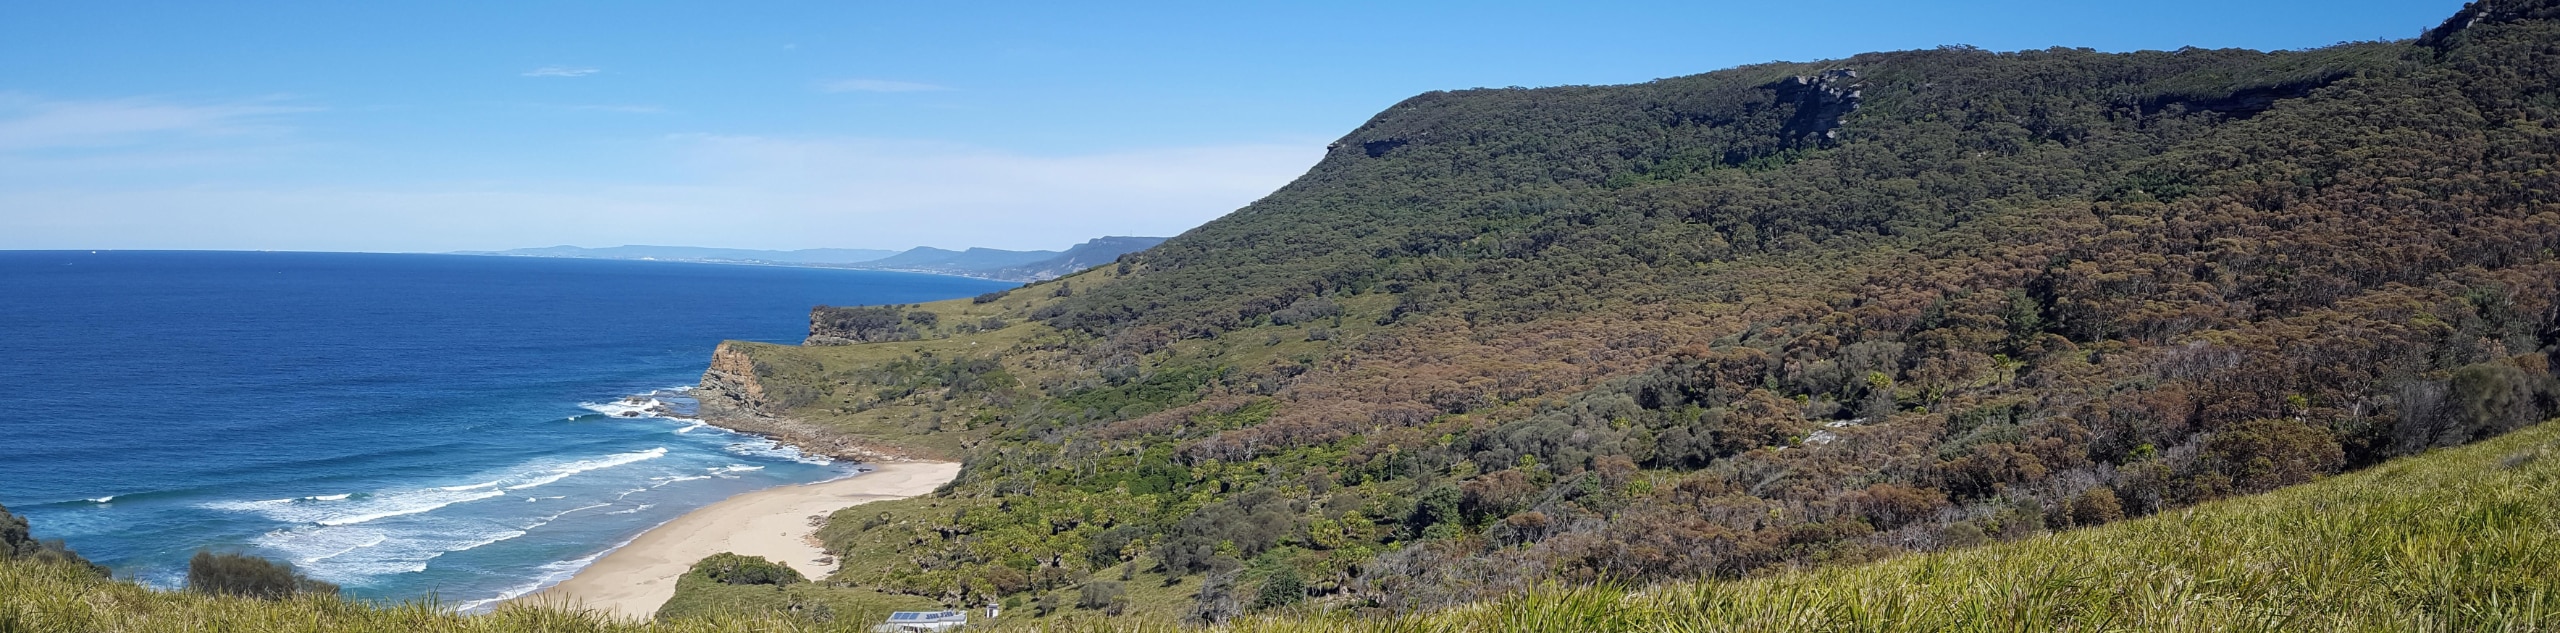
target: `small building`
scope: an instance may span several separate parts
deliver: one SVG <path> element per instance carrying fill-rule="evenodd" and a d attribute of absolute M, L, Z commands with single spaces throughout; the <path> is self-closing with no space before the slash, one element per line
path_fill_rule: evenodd
<path fill-rule="evenodd" d="M 959 610 L 924 612 L 894 612 L 883 623 L 872 628 L 873 633 L 915 633 L 948 631 L 962 628 L 968 626 L 968 613 Z"/>

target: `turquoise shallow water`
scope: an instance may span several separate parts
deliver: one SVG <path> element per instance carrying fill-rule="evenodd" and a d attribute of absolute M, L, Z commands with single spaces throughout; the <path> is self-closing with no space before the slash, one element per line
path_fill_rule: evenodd
<path fill-rule="evenodd" d="M 204 252 L 0 252 L 0 384 L 10 385 L 10 406 L 0 412 L 0 503 L 30 518 L 40 537 L 57 538 L 122 575 L 165 587 L 180 584 L 186 557 L 199 548 L 250 552 L 288 561 L 363 598 L 436 598 L 468 608 L 555 582 L 611 547 L 682 513 L 739 492 L 846 476 L 858 469 L 690 421 L 685 394 L 722 338 L 792 342 L 804 334 L 809 306 L 902 303 L 973 295 L 1012 284 L 902 273 L 666 263 L 422 255 Z M 624 417 L 633 396 L 667 405 L 674 415 Z"/>

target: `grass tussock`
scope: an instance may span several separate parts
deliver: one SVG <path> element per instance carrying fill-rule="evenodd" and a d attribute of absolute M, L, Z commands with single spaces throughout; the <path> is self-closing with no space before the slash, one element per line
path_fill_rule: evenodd
<path fill-rule="evenodd" d="M 1911 556 L 1869 565 L 1795 572 L 1744 581 L 1671 584 L 1633 591 L 1602 587 L 1556 587 L 1450 610 L 1384 619 L 1321 612 L 1240 620 L 1222 629 L 1236 632 L 1361 631 L 1404 633 L 1475 631 L 2533 631 L 2560 630 L 2560 458 L 2560 424 L 2544 424 L 2468 447 L 2444 450 L 2269 494 L 2220 502 L 2148 518 L 1964 551 Z M 732 632 L 862 631 L 873 623 L 844 617 L 821 623 L 781 615 L 688 617 L 649 623 L 616 622 L 597 613 L 545 607 L 510 607 L 485 615 L 457 615 L 432 602 L 379 605 L 311 595 L 275 601 L 152 590 L 53 562 L 0 563 L 0 633 L 119 631 Z M 1010 623 L 1010 630 L 1178 631 L 1171 623 L 1132 618 Z"/>

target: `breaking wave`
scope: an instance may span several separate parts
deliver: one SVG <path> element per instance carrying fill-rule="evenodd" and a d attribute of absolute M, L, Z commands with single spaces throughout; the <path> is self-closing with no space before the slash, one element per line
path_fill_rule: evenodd
<path fill-rule="evenodd" d="M 570 462 L 522 467 L 492 480 L 471 484 L 369 493 L 359 500 L 351 493 L 253 501 L 216 502 L 203 505 L 210 510 L 255 513 L 280 522 L 326 526 L 343 526 L 435 511 L 453 505 L 508 495 L 508 491 L 518 491 L 547 485 L 577 474 L 659 458 L 667 454 L 665 446 L 650 449 Z"/>
<path fill-rule="evenodd" d="M 807 454 L 792 446 L 768 439 L 755 438 L 751 441 L 734 443 L 724 446 L 725 451 L 736 455 L 780 459 L 821 466 L 834 464 L 835 460 L 827 456 Z"/>

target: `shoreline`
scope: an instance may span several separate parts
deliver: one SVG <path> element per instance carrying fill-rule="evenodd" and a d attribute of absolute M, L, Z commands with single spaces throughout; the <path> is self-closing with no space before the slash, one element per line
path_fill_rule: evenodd
<path fill-rule="evenodd" d="M 722 552 L 760 556 L 783 563 L 816 581 L 835 569 L 816 560 L 825 555 L 812 537 L 818 527 L 810 525 L 809 516 L 825 516 L 841 508 L 876 501 L 900 499 L 928 494 L 956 477 L 961 465 L 950 462 L 889 462 L 857 475 L 816 483 L 781 486 L 742 493 L 692 511 L 650 529 L 602 555 L 561 582 L 500 603 L 592 609 L 626 620 L 647 621 L 673 595 L 677 578 L 703 557 Z"/>

